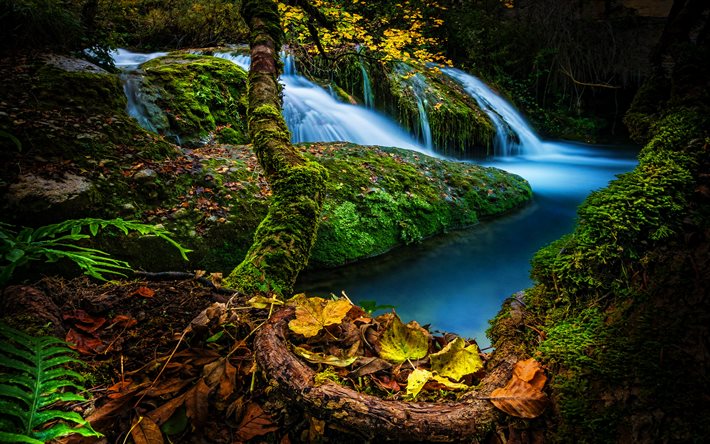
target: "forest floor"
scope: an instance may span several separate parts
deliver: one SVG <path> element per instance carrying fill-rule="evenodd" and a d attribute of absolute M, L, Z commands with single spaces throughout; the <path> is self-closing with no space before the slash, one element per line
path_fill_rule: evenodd
<path fill-rule="evenodd" d="M 273 417 L 264 411 L 265 385 L 258 373 L 251 347 L 253 332 L 266 318 L 269 311 L 250 308 L 244 300 L 194 280 L 144 281 L 139 280 L 98 283 L 87 278 L 68 279 L 48 277 L 30 286 L 11 286 L 4 290 L 6 321 L 26 328 L 28 320 L 47 332 L 65 338 L 87 366 L 77 369 L 87 377 L 86 386 L 91 395 L 89 402 L 68 406 L 91 422 L 94 428 L 106 436 L 101 442 L 123 442 L 129 434 L 137 444 L 162 442 L 161 431 L 173 442 L 201 442 L 230 443 L 246 441 L 270 433 L 270 442 L 290 442 L 289 433 L 323 433 L 324 423 L 283 425 L 284 418 Z M 225 303 L 230 300 L 230 310 L 203 310 L 215 303 Z M 97 442 L 95 438 L 82 438 L 76 435 L 64 441 L 74 443 Z"/>

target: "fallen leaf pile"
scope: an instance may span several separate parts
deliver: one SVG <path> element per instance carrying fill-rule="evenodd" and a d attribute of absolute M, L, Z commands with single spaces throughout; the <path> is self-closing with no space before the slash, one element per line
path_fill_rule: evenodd
<path fill-rule="evenodd" d="M 451 400 L 477 384 L 483 375 L 484 361 L 474 341 L 468 341 L 453 335 L 434 335 L 414 321 L 404 324 L 394 312 L 373 318 L 361 308 L 352 304 L 346 299 L 327 300 L 320 298 L 298 295 L 288 303 L 295 306 L 295 318 L 289 322 L 293 352 L 302 359 L 314 365 L 318 371 L 316 380 L 322 382 L 331 380 L 363 392 L 377 394 L 389 399 L 422 400 Z"/>

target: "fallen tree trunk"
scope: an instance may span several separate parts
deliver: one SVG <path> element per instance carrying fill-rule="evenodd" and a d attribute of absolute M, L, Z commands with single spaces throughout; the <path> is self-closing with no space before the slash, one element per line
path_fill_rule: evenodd
<path fill-rule="evenodd" d="M 481 389 L 470 392 L 461 402 L 410 402 L 387 400 L 361 393 L 344 386 L 331 382 L 320 385 L 314 385 L 315 371 L 293 354 L 288 345 L 288 321 L 294 317 L 295 308 L 286 307 L 273 315 L 255 336 L 255 352 L 259 365 L 267 374 L 271 382 L 286 399 L 297 404 L 311 414 L 369 439 L 407 441 L 427 441 L 446 442 L 466 440 L 475 442 L 484 438 L 494 427 L 501 415 L 487 398 L 495 388 L 503 386 L 510 377 L 514 366 L 520 358 L 510 349 L 496 350 L 494 362 L 490 363 L 486 377 L 482 380 Z"/>

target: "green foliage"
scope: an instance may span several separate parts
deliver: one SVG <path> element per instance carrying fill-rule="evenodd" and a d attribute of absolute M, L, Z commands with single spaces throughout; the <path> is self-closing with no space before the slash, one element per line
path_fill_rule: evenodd
<path fill-rule="evenodd" d="M 97 0 L 0 0 L 0 52 L 21 51 L 28 48 L 47 49 L 63 52 L 82 52 L 86 49 L 91 49 L 95 61 L 108 65 L 112 65 L 108 51 L 117 45 L 110 21 L 106 16 L 108 2 Z"/>
<path fill-rule="evenodd" d="M 70 364 L 80 364 L 64 341 L 49 336 L 33 337 L 4 325 L 0 323 L 0 335 L 3 339 L 0 343 L 0 410 L 3 414 L 3 418 L 0 422 L 0 442 L 21 442 L 35 444 L 47 442 L 60 437 L 75 434 L 97 437 L 103 436 L 91 428 L 90 424 L 75 412 L 69 412 L 51 408 L 57 403 L 86 401 L 85 397 L 75 392 L 86 390 L 80 384 L 83 380 L 83 376 L 65 367 Z M 79 426 L 71 427 L 67 422 Z"/>
<path fill-rule="evenodd" d="M 72 260 L 88 275 L 101 280 L 105 280 L 103 272 L 125 276 L 122 271 L 132 270 L 127 262 L 115 259 L 103 251 L 78 245 L 73 242 L 85 240 L 97 235 L 100 230 L 110 227 L 118 230 L 124 234 L 131 232 L 159 237 L 176 248 L 185 260 L 189 251 L 172 239 L 167 231 L 161 227 L 125 220 L 119 218 L 110 220 L 87 218 L 70 220 L 37 228 L 22 227 L 18 232 L 10 225 L 0 222 L 0 256 L 3 261 L 0 273 L 0 285 L 7 283 L 16 268 L 30 262 L 43 259 L 49 262 L 55 262 L 64 258 Z M 89 234 L 81 233 L 87 227 Z"/>
<path fill-rule="evenodd" d="M 116 31 L 127 45 L 151 48 L 207 47 L 247 41 L 248 31 L 245 23 L 240 13 L 241 1 L 215 0 L 181 0 L 165 1 L 143 0 L 119 0 L 111 3 L 113 21 Z"/>
<path fill-rule="evenodd" d="M 396 306 L 387 304 L 379 305 L 376 301 L 372 300 L 359 300 L 358 304 L 364 311 L 370 315 L 377 311 L 383 310 L 394 309 L 396 308 Z"/>

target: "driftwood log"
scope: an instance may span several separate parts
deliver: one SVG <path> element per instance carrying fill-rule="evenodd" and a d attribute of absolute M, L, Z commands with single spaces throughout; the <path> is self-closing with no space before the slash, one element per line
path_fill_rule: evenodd
<path fill-rule="evenodd" d="M 423 441 L 449 442 L 464 440 L 470 442 L 482 441 L 493 428 L 502 414 L 486 399 L 495 388 L 503 386 L 510 377 L 515 363 L 520 359 L 511 351 L 497 350 L 479 390 L 473 391 L 463 401 L 438 403 L 393 401 L 371 396 L 331 382 L 316 386 L 314 382 L 315 371 L 291 352 L 288 343 L 288 321 L 295 316 L 295 308 L 287 307 L 275 313 L 258 332 L 255 339 L 255 350 L 258 363 L 266 373 L 270 381 L 288 401 L 296 403 L 313 416 L 326 420 L 370 440 Z"/>

